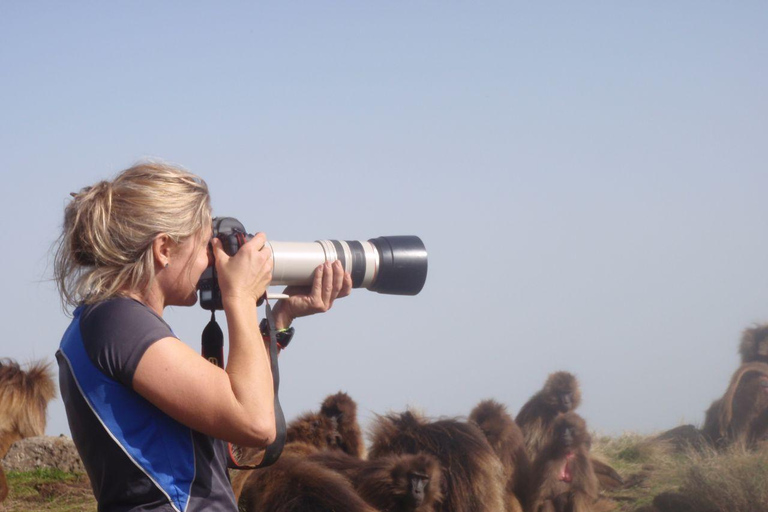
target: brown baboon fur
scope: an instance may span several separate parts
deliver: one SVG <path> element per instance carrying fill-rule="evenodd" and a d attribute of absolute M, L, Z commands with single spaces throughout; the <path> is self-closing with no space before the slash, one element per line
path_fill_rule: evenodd
<path fill-rule="evenodd" d="M 607 463 L 591 455 L 591 461 L 601 489 L 617 489 L 624 485 L 625 481 L 617 471 Z"/>
<path fill-rule="evenodd" d="M 47 403 L 56 396 L 56 390 L 48 363 L 40 362 L 31 363 L 26 371 L 22 370 L 17 363 L 9 359 L 1 359 L 0 364 L 0 429 L 0 459 L 3 458 L 12 444 L 23 438 L 43 435 L 45 431 Z"/>
<path fill-rule="evenodd" d="M 307 443 L 322 449 L 337 449 L 354 456 L 363 457 L 364 447 L 361 431 L 356 416 L 356 403 L 346 394 L 342 392 L 329 396 L 323 401 L 320 412 L 311 412 L 303 414 L 288 425 L 286 431 L 286 443 L 299 442 Z"/>
<path fill-rule="evenodd" d="M 293 442 L 289 444 L 286 444 L 280 458 L 281 459 L 286 456 L 292 456 L 304 459 L 310 455 L 319 451 L 318 447 L 304 442 Z M 236 501 L 239 501 L 245 485 L 254 471 L 260 471 L 263 473 L 267 468 L 257 470 L 231 470 L 230 475 L 231 483 Z M 254 465 L 259 463 L 263 456 L 263 449 L 250 448 L 242 449 L 238 462 L 242 465 Z"/>
<path fill-rule="evenodd" d="M 336 418 L 340 439 L 339 448 L 346 453 L 361 458 L 365 455 L 365 450 L 362 433 L 357 418 L 357 404 L 346 393 L 340 392 L 326 398 L 323 402 L 321 406 L 320 414 L 327 417 Z"/>
<path fill-rule="evenodd" d="M 340 450 L 358 457 L 363 445 L 361 432 L 357 420 L 355 402 L 345 393 L 327 396 L 322 405 L 320 412 L 308 412 L 303 414 L 289 423 L 286 429 L 286 451 L 292 450 L 295 455 L 307 455 L 318 450 Z M 236 498 L 238 500 L 248 477 L 248 470 L 235 470 L 232 475 L 232 486 Z M 245 464 L 254 464 L 261 460 L 263 450 L 258 448 L 242 448 L 240 459 Z"/>
<path fill-rule="evenodd" d="M 528 453 L 530 459 L 534 460 L 543 446 L 549 442 L 554 421 L 561 414 L 575 410 L 581 404 L 581 394 L 578 380 L 570 373 L 561 371 L 549 375 L 542 390 L 536 393 L 520 410 L 515 421 L 523 432 Z M 593 457 L 592 463 L 599 482 L 602 488 L 612 489 L 620 487 L 624 482 L 623 478 L 608 464 Z"/>
<path fill-rule="evenodd" d="M 530 475 L 531 465 L 525 446 L 524 438 L 522 432 L 508 412 L 505 406 L 493 400 L 486 400 L 479 403 L 470 414 L 469 419 L 477 424 L 502 462 L 505 471 L 508 508 L 511 512 L 522 511 L 527 499 L 527 493 L 530 486 L 528 480 Z"/>
<path fill-rule="evenodd" d="M 742 363 L 757 362 L 768 363 L 768 324 L 762 324 L 745 330 L 743 332 L 739 350 L 741 357 Z"/>
<path fill-rule="evenodd" d="M 239 510 L 246 512 L 378 512 L 359 496 L 348 479 L 342 475 L 315 462 L 307 460 L 306 451 L 312 451 L 316 448 L 300 443 L 294 443 L 287 446 L 279 460 L 273 465 L 266 468 L 243 472 L 245 476 L 238 502 Z"/>
<path fill-rule="evenodd" d="M 599 500 L 598 480 L 594 472 L 589 453 L 591 439 L 584 420 L 573 411 L 559 415 L 555 420 L 549 441 L 543 447 L 533 464 L 531 481 L 532 485 L 529 512 L 593 512 L 613 509 L 613 504 L 605 500 Z"/>
<path fill-rule="evenodd" d="M 759 362 L 751 362 L 741 366 L 733 375 L 728 388 L 723 397 L 713 402 L 706 414 L 703 432 L 715 446 L 722 447 L 735 443 L 740 443 L 749 448 L 753 448 L 768 436 L 768 364 Z"/>
<path fill-rule="evenodd" d="M 570 373 L 562 371 L 550 374 L 542 390 L 536 393 L 520 410 L 515 420 L 523 433 L 529 457 L 533 460 L 544 445 L 548 443 L 554 421 L 559 414 L 575 410 L 580 405 L 581 399 L 580 389 L 576 377 Z"/>
<path fill-rule="evenodd" d="M 702 428 L 702 433 L 710 444 L 716 447 L 724 447 L 730 444 L 726 438 L 725 432 L 727 431 L 727 425 L 725 429 L 721 428 L 720 421 L 723 401 L 723 397 L 712 402 L 712 403 L 705 413 L 705 417 L 704 424 Z"/>
<path fill-rule="evenodd" d="M 318 463 L 343 475 L 351 481 L 358 494 L 369 504 L 382 512 L 432 512 L 442 499 L 440 463 L 433 457 L 423 453 L 416 455 L 391 455 L 369 460 L 358 459 L 339 451 L 327 451 L 314 454 L 308 460 Z"/>
<path fill-rule="evenodd" d="M 444 499 L 436 509 L 443 512 L 501 512 L 505 510 L 505 482 L 503 466 L 485 437 L 476 424 L 450 419 L 431 421 L 411 411 L 379 417 L 373 425 L 371 435 L 372 442 L 369 452 L 369 458 L 374 459 L 393 454 L 399 455 L 425 453 L 432 455 L 440 462 L 444 485 Z"/>

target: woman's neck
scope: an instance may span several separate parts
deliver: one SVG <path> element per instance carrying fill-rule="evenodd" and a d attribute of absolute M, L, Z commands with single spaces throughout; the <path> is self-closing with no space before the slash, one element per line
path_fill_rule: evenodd
<path fill-rule="evenodd" d="M 161 295 L 151 288 L 144 294 L 133 291 L 126 292 L 125 296 L 129 297 L 142 303 L 154 311 L 158 316 L 162 317 L 165 305 Z"/>

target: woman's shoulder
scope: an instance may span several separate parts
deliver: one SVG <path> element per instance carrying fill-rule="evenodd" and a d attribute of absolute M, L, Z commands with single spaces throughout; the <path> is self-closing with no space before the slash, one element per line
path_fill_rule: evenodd
<path fill-rule="evenodd" d="M 109 376 L 127 384 L 131 383 L 134 371 L 141 357 L 149 346 L 161 339 L 174 336 L 173 332 L 163 319 L 148 307 L 140 302 L 126 297 L 117 297 L 83 307 L 80 317 L 80 330 L 84 347 L 90 358 L 96 366 Z"/>
<path fill-rule="evenodd" d="M 167 326 L 164 320 L 150 308 L 138 300 L 128 297 L 119 296 L 95 303 L 89 304 L 83 306 L 80 314 L 80 324 L 107 320 L 113 322 L 122 320 L 127 318 L 133 321 L 141 319 L 147 322 L 154 323 L 159 323 Z"/>

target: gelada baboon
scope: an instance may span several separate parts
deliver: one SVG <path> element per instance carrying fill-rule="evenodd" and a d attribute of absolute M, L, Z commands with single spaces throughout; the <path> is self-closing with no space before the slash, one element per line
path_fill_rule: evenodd
<path fill-rule="evenodd" d="M 346 393 L 340 392 L 326 398 L 321 405 L 320 414 L 326 417 L 335 418 L 340 439 L 338 446 L 342 451 L 351 455 L 361 458 L 365 455 L 365 449 L 361 430 L 357 418 L 357 404 Z"/>
<path fill-rule="evenodd" d="M 0 359 L 0 460 L 4 457 L 12 444 L 23 438 L 43 435 L 45 430 L 47 404 L 55 396 L 56 392 L 48 364 L 41 362 L 32 363 L 26 371 L 22 370 L 17 363 L 9 359 Z M 7 483 L 2 466 L 0 466 L 0 503 L 6 498 L 8 493 Z"/>
<path fill-rule="evenodd" d="M 723 397 L 713 402 L 706 414 L 703 433 L 716 447 L 724 447 L 734 443 L 740 443 L 749 448 L 754 447 L 768 436 L 768 363 L 752 362 L 742 365 L 732 376 L 729 386 Z"/>
<path fill-rule="evenodd" d="M 423 453 L 415 455 L 391 455 L 369 460 L 358 459 L 339 451 L 326 451 L 311 455 L 308 459 L 341 474 L 347 478 L 361 497 L 368 503 L 381 512 L 432 512 L 442 499 L 440 463 L 433 457 Z"/>
<path fill-rule="evenodd" d="M 591 439 L 583 419 L 574 412 L 568 412 L 557 417 L 554 422 L 551 436 L 534 461 L 532 470 L 530 512 L 590 512 L 612 510 L 615 506 L 606 500 L 599 500 L 598 481 L 593 469 L 589 453 Z"/>
<path fill-rule="evenodd" d="M 32 363 L 26 371 L 22 370 L 17 363 L 8 359 L 1 359 L 0 364 L 0 428 L 0 460 L 4 457 L 11 445 L 15 442 L 26 437 L 41 436 L 45 433 L 47 404 L 56 395 L 56 390 L 51 374 L 49 364 L 41 362 Z"/>
<path fill-rule="evenodd" d="M 575 376 L 567 372 L 560 371 L 549 375 L 542 390 L 536 393 L 519 411 L 516 422 L 523 432 L 529 456 L 531 460 L 535 459 L 542 446 L 547 443 L 551 434 L 554 421 L 559 415 L 576 409 L 581 404 L 581 394 L 579 384 Z M 621 486 L 624 482 L 621 476 L 608 464 L 593 457 L 592 464 L 601 487 L 611 489 Z"/>
<path fill-rule="evenodd" d="M 320 412 L 312 412 L 306 413 L 289 423 L 286 434 L 286 443 L 299 441 L 314 445 L 321 449 L 337 449 L 357 457 L 362 457 L 364 453 L 364 445 L 361 431 L 357 419 L 357 405 L 346 393 L 341 392 L 326 397 L 321 406 Z"/>
<path fill-rule="evenodd" d="M 511 512 L 522 511 L 527 498 L 527 493 L 529 488 L 530 460 L 526 451 L 525 444 L 522 432 L 507 411 L 505 406 L 493 400 L 486 400 L 481 402 L 471 411 L 469 419 L 477 424 L 502 462 L 505 472 L 508 508 Z"/>
<path fill-rule="evenodd" d="M 340 392 L 326 398 L 322 403 L 320 412 L 307 412 L 290 422 L 286 429 L 286 448 L 284 453 L 293 452 L 294 455 L 306 455 L 318 450 L 339 450 L 354 456 L 360 456 L 363 445 L 362 436 L 356 415 L 356 404 L 347 394 Z M 232 485 L 236 500 L 240 497 L 249 475 L 249 471 L 232 471 Z M 252 464 L 259 462 L 262 456 L 262 450 L 253 448 L 239 449 L 241 463 Z"/>
<path fill-rule="evenodd" d="M 282 455 L 275 464 L 266 468 L 244 472 L 245 480 L 238 501 L 239 510 L 243 512 L 378 512 L 360 497 L 346 477 L 317 463 L 307 459 L 306 450 L 317 451 L 316 447 L 302 443 L 292 443 L 287 445 Z"/>
<path fill-rule="evenodd" d="M 393 454 L 400 455 L 426 453 L 435 457 L 440 463 L 444 485 L 443 490 L 444 497 L 437 509 L 444 512 L 501 512 L 505 510 L 505 482 L 502 464 L 483 434 L 475 424 L 451 419 L 431 421 L 411 411 L 398 414 L 393 414 L 377 418 L 372 427 L 371 436 L 372 442 L 369 452 L 369 459 L 375 459 Z"/>
<path fill-rule="evenodd" d="M 747 329 L 743 332 L 739 351 L 742 359 L 742 363 L 757 362 L 768 363 L 768 324 L 763 324 Z"/>
<path fill-rule="evenodd" d="M 529 457 L 533 460 L 541 449 L 543 445 L 547 443 L 555 419 L 560 414 L 575 410 L 581 402 L 581 395 L 579 385 L 575 376 L 567 372 L 560 371 L 549 375 L 543 388 L 529 399 L 527 403 L 521 408 L 515 420 L 523 433 Z"/>

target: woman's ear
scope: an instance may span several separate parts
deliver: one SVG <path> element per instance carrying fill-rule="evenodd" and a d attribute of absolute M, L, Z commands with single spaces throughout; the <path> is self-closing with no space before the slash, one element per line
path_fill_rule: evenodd
<path fill-rule="evenodd" d="M 167 234 L 161 234 L 155 238 L 152 245 L 154 258 L 156 266 L 162 268 L 169 266 L 173 242 Z"/>

